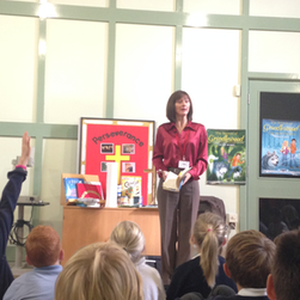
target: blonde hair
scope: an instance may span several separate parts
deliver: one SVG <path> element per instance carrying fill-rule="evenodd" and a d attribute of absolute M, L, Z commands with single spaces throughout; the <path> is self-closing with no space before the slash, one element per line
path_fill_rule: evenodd
<path fill-rule="evenodd" d="M 52 265 L 56 263 L 59 259 L 61 248 L 60 238 L 58 234 L 51 226 L 47 226 L 39 225 L 32 229 L 27 238 L 25 246 L 27 256 L 29 260 L 32 265 L 39 268 Z"/>
<path fill-rule="evenodd" d="M 193 232 L 194 241 L 198 246 L 201 253 L 200 265 L 203 271 L 203 273 L 209 286 L 212 287 L 215 285 L 215 278 L 218 273 L 219 260 L 218 259 L 219 250 L 224 240 L 226 232 L 226 227 L 224 222 L 222 218 L 218 215 L 208 212 L 199 215 L 194 225 Z"/>
<path fill-rule="evenodd" d="M 141 252 L 144 250 L 145 244 L 145 239 L 143 234 L 138 224 L 134 222 L 130 221 L 122 221 L 112 231 L 110 236 L 110 240 L 115 242 L 127 251 L 131 259 L 134 263 L 138 262 L 141 256 Z"/>
<path fill-rule="evenodd" d="M 117 299 L 124 300 L 143 300 L 142 283 L 141 279 L 133 264 L 125 251 L 114 243 L 96 243 L 87 246 L 76 252 L 68 261 L 63 270 L 58 277 L 55 292 L 55 300 L 63 300 L 67 299 L 78 300 L 113 300 Z"/>
<path fill-rule="evenodd" d="M 282 144 L 282 150 L 284 147 L 288 147 L 287 148 L 289 151 L 288 143 L 287 139 L 286 141 L 285 139 Z"/>

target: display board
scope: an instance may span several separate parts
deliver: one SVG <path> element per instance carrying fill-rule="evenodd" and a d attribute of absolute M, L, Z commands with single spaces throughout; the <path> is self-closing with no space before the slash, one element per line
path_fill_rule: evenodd
<path fill-rule="evenodd" d="M 207 129 L 208 145 L 208 166 L 206 174 L 207 176 L 207 184 L 217 184 L 221 185 L 228 184 L 245 184 L 246 180 L 246 134 L 245 130 L 233 130 L 211 129 Z"/>
<path fill-rule="evenodd" d="M 99 118 L 86 118 L 82 117 L 80 121 L 80 140 L 79 174 L 87 174 L 98 175 L 103 187 L 104 193 L 106 197 L 106 188 L 107 162 L 118 162 L 118 184 L 122 185 L 122 177 L 128 176 L 135 177 L 141 182 L 141 192 L 143 205 L 147 205 L 153 203 L 153 189 L 154 181 L 152 159 L 154 139 L 155 121 L 135 120 L 105 119 Z"/>
<path fill-rule="evenodd" d="M 300 108 L 300 94 L 292 93 L 272 93 L 262 92 L 260 96 L 260 176 L 265 177 L 300 177 L 300 157 L 299 152 L 300 130 L 300 118 L 299 114 Z"/>

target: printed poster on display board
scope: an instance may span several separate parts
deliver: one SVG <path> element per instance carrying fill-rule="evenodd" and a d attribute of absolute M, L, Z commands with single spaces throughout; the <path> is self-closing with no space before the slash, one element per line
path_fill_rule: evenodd
<path fill-rule="evenodd" d="M 245 184 L 246 178 L 246 155 L 245 130 L 223 130 L 207 129 L 208 147 L 208 166 L 206 174 L 207 174 L 207 183 L 210 184 L 228 185 L 239 184 L 237 185 Z"/>
<path fill-rule="evenodd" d="M 300 177 L 300 157 L 297 143 L 300 141 L 300 121 L 289 121 L 270 119 L 262 119 L 261 142 L 261 156 L 260 171 L 262 176 L 291 176 Z"/>
<path fill-rule="evenodd" d="M 86 174 L 98 175 L 103 188 L 104 194 L 106 193 L 106 186 L 107 162 L 118 162 L 118 184 L 122 185 L 122 177 L 134 176 L 140 178 L 141 192 L 143 205 L 150 205 L 153 201 L 153 190 L 154 180 L 153 175 L 152 156 L 154 140 L 155 121 L 135 120 L 105 119 L 98 118 L 81 118 L 80 131 L 80 144 L 79 173 Z"/>

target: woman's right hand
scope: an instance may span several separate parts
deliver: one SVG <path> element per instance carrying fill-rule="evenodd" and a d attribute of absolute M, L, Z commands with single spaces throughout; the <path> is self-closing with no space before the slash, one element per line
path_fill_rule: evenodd
<path fill-rule="evenodd" d="M 165 181 L 168 175 L 168 171 L 162 171 L 162 175 L 163 181 Z"/>

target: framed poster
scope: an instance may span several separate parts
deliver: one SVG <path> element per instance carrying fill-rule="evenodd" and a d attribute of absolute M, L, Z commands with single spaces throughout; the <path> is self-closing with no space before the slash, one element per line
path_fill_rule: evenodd
<path fill-rule="evenodd" d="M 118 184 L 122 185 L 122 177 L 135 176 L 141 179 L 141 190 L 143 205 L 147 205 L 153 202 L 153 188 L 155 176 L 153 176 L 152 155 L 153 152 L 155 121 L 135 120 L 105 119 L 101 118 L 81 118 L 80 123 L 80 141 L 79 174 L 85 174 L 98 175 L 104 191 L 104 197 L 106 197 L 106 186 L 107 162 L 118 162 Z"/>
<path fill-rule="evenodd" d="M 299 151 L 300 135 L 300 117 L 299 113 L 300 109 L 300 94 L 290 93 L 280 93 L 260 92 L 260 147 L 259 152 L 260 156 L 259 167 L 259 175 L 262 177 L 300 177 L 300 155 Z"/>
<path fill-rule="evenodd" d="M 245 184 L 246 176 L 246 159 L 245 130 L 221 130 L 207 129 L 208 147 L 208 157 L 207 180 L 207 184 Z"/>
<path fill-rule="evenodd" d="M 287 121 L 264 119 L 262 121 L 261 144 L 261 161 L 260 165 L 261 175 L 297 176 L 298 178 L 300 175 L 300 162 L 299 151 L 297 151 L 297 142 L 300 141 L 300 121 Z"/>

